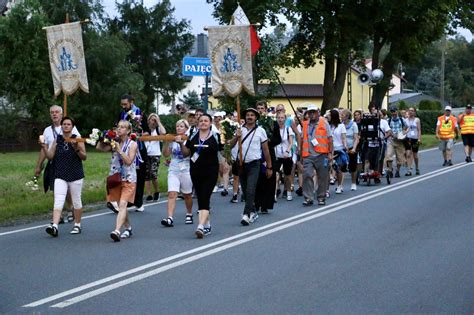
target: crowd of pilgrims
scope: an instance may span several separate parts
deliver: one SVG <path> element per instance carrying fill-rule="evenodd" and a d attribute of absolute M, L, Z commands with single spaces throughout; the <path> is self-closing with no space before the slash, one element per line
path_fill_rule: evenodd
<path fill-rule="evenodd" d="M 215 112 L 211 115 L 199 109 L 186 111 L 176 123 L 175 130 L 166 130 L 156 114 L 144 115 L 130 95 L 122 95 L 121 100 L 122 110 L 116 120 L 116 139 L 111 141 L 101 140 L 96 145 L 97 150 L 111 153 L 110 168 L 107 189 L 107 207 L 117 214 L 115 228 L 109 235 L 114 242 L 132 237 L 133 231 L 127 209 L 134 205 L 137 212 L 144 211 L 143 203 L 160 200 L 158 181 L 158 167 L 167 167 L 168 199 L 166 217 L 161 220 L 162 226 L 173 227 L 177 199 L 183 199 L 185 208 L 184 223 L 189 224 L 197 223 L 195 237 L 201 238 L 211 234 L 211 195 L 217 191 L 223 197 L 229 198 L 231 203 L 242 203 L 243 209 L 239 224 L 246 226 L 256 221 L 260 215 L 269 213 L 279 199 L 284 202 L 290 202 L 300 196 L 304 206 L 325 205 L 330 195 L 330 184 L 335 185 L 335 194 L 341 194 L 344 190 L 344 173 L 350 172 L 350 190 L 356 190 L 360 173 L 382 172 L 378 165 L 381 150 L 375 150 L 375 156 L 370 149 L 384 143 L 364 143 L 360 137 L 362 112 L 358 109 L 353 113 L 346 109 L 333 109 L 322 115 L 316 105 L 310 104 L 305 110 L 287 114 L 283 104 L 269 110 L 265 101 L 259 101 L 254 108 L 245 109 L 239 122 L 236 113 Z M 58 224 L 63 220 L 62 212 L 66 201 L 74 209 L 70 219 L 75 222 L 70 234 L 80 234 L 82 230 L 81 224 L 82 206 L 81 195 L 84 178 L 82 162 L 87 158 L 84 142 L 74 140 L 79 134 L 71 117 L 63 117 L 61 106 L 51 106 L 50 113 L 53 124 L 46 128 L 40 140 L 42 147 L 36 170 L 37 176 L 44 159 L 48 159 L 46 172 L 49 188 L 54 191 L 53 221 L 45 231 L 55 238 L 59 235 Z M 417 175 L 419 173 L 416 142 L 403 153 L 408 163 L 407 176 L 411 175 L 413 161 Z M 134 141 L 132 132 L 154 136 L 174 133 L 173 141 Z M 411 113 L 406 116 L 406 122 L 414 121 L 414 128 L 407 130 L 416 139 L 422 140 L 419 120 Z M 382 139 L 387 139 L 394 133 L 385 125 Z M 391 152 L 391 157 L 386 158 L 387 172 L 393 172 Z M 391 110 L 396 125 L 401 117 L 396 109 Z M 397 154 L 396 174 L 398 178 L 402 160 Z M 197 199 L 197 211 L 193 212 L 193 198 Z M 116 183 L 112 183 L 112 178 L 118 179 Z"/>

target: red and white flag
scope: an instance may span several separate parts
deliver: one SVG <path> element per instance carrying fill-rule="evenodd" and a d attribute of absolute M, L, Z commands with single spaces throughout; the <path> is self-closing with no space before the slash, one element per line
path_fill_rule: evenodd
<path fill-rule="evenodd" d="M 261 46 L 254 28 L 250 24 L 248 19 L 239 5 L 232 18 L 231 25 L 227 26 L 217 26 L 208 28 L 209 36 L 209 52 L 212 68 L 212 91 L 215 96 L 220 95 L 225 92 L 231 97 L 235 97 L 240 94 L 243 88 L 249 95 L 255 95 L 252 68 L 252 58 Z"/>

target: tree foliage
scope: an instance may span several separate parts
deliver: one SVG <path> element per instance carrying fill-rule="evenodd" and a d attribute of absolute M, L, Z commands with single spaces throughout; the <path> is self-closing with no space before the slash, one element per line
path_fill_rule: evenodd
<path fill-rule="evenodd" d="M 179 101 L 186 105 L 187 108 L 190 109 L 196 109 L 202 107 L 202 102 L 197 92 L 193 90 L 192 91 L 188 91 L 187 94 L 183 95 L 183 97 L 179 99 Z"/>
<path fill-rule="evenodd" d="M 174 9 L 171 5 L 169 0 L 160 1 L 150 9 L 143 5 L 143 1 L 125 0 L 122 4 L 116 3 L 120 15 L 109 22 L 110 32 L 122 36 L 124 40 L 131 45 L 132 50 L 128 57 L 128 63 L 137 65 L 137 70 L 143 77 L 144 83 L 143 92 L 145 96 L 144 104 L 140 104 L 143 110 L 150 111 L 157 93 L 162 95 L 165 102 L 169 102 L 174 94 L 183 88 L 185 81 L 180 75 L 180 65 L 184 56 L 190 52 L 194 38 L 189 32 L 189 22 L 185 20 L 177 21 L 173 16 Z"/>

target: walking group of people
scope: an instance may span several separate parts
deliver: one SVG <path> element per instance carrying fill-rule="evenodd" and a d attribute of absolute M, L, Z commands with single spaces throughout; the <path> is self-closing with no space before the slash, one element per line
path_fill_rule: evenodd
<path fill-rule="evenodd" d="M 229 177 L 233 177 L 232 203 L 238 203 L 239 191 L 244 205 L 240 222 L 244 227 L 256 221 L 260 215 L 271 211 L 281 194 L 288 202 L 293 201 L 293 192 L 303 197 L 303 206 L 325 205 L 330 195 L 329 185 L 336 184 L 335 193 L 340 195 L 344 190 L 344 173 L 349 172 L 351 180 L 350 190 L 356 191 L 360 173 L 387 172 L 389 177 L 399 177 L 402 164 L 407 168 L 405 176 L 420 175 L 418 149 L 422 139 L 421 124 L 414 108 L 410 108 L 406 115 L 401 115 L 396 107 L 389 107 L 390 116 L 371 108 L 371 117 L 377 117 L 377 139 L 364 137 L 364 113 L 358 109 L 353 113 L 346 109 L 332 109 L 323 116 L 315 104 L 308 105 L 305 112 L 298 112 L 292 117 L 286 114 L 284 104 L 277 105 L 275 116 L 269 115 L 266 101 L 257 102 L 256 107 L 246 109 L 234 135 L 227 139 L 222 136 L 224 132 L 221 122 L 224 112 L 210 115 L 202 110 L 189 111 L 184 118 L 177 121 L 174 140 L 165 142 L 161 148 L 159 141 L 134 141 L 132 131 L 144 135 L 163 135 L 167 133 L 156 113 L 146 117 L 136 105 L 130 94 L 121 97 L 122 110 L 117 120 L 114 138 L 98 141 L 96 150 L 112 152 L 107 189 L 107 206 L 117 214 L 115 228 L 109 235 L 114 242 L 132 237 L 133 232 L 127 208 L 134 205 L 139 212 L 144 210 L 143 201 L 159 200 L 157 176 L 161 155 L 169 156 L 167 216 L 160 221 L 164 227 L 174 227 L 176 200 L 182 196 L 186 209 L 185 224 L 193 224 L 193 194 L 197 198 L 198 210 L 196 237 L 201 238 L 211 233 L 211 197 L 220 178 L 222 182 L 222 197 L 228 194 Z M 48 184 L 54 192 L 53 221 L 45 230 L 54 237 L 58 236 L 62 210 L 66 201 L 72 203 L 74 224 L 70 234 L 81 234 L 81 197 L 84 175 L 82 163 L 87 157 L 84 143 L 74 139 L 80 136 L 71 117 L 62 117 L 62 108 L 56 105 L 49 108 L 53 125 L 46 128 L 40 140 L 42 146 L 35 171 L 39 176 L 44 160 L 48 158 Z M 447 105 L 444 115 L 438 118 L 436 132 L 444 158 L 444 165 L 452 165 L 452 145 L 460 127 L 465 146 L 466 162 L 471 162 L 471 155 L 474 144 L 474 117 L 469 104 L 465 112 L 456 119 L 450 114 L 451 108 Z M 223 152 L 225 146 L 231 149 L 231 161 L 224 157 Z M 294 185 L 297 174 L 298 189 Z"/>

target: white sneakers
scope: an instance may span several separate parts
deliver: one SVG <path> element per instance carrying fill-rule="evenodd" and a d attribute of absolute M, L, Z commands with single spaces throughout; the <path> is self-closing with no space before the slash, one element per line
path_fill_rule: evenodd
<path fill-rule="evenodd" d="M 343 191 L 343 187 L 340 185 L 336 188 L 335 193 L 337 194 L 341 194 Z"/>
<path fill-rule="evenodd" d="M 250 213 L 249 222 L 251 223 L 255 222 L 258 218 L 259 217 L 257 213 L 253 212 Z"/>
<path fill-rule="evenodd" d="M 242 215 L 241 224 L 245 226 L 247 226 L 251 223 L 255 222 L 258 218 L 259 217 L 257 213 L 253 212 L 251 212 L 249 217 L 247 214 Z"/>
<path fill-rule="evenodd" d="M 354 184 L 351 184 L 351 191 L 356 191 L 357 190 L 357 186 L 354 182 Z"/>
<path fill-rule="evenodd" d="M 144 212 L 145 209 L 143 205 L 142 206 L 138 208 L 137 207 L 135 211 L 138 212 Z"/>
<path fill-rule="evenodd" d="M 286 197 L 287 201 L 292 201 L 293 199 L 291 192 L 288 192 L 287 195 L 287 199 Z"/>

